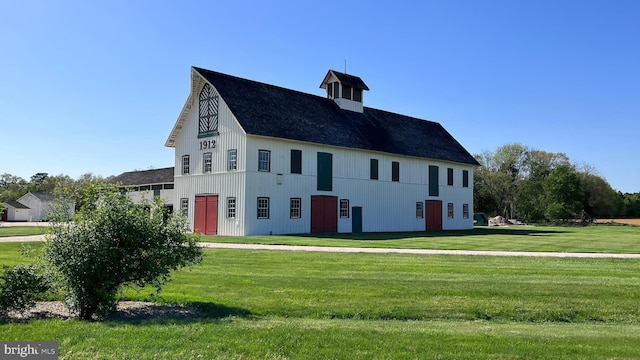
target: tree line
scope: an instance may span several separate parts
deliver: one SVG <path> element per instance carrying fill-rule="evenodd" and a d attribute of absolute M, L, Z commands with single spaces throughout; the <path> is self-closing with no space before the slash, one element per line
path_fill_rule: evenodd
<path fill-rule="evenodd" d="M 66 199 L 75 203 L 76 210 L 80 209 L 86 201 L 85 190 L 92 187 L 99 187 L 103 184 L 109 183 L 113 177 L 106 178 L 89 173 L 83 174 L 77 179 L 73 179 L 67 175 L 60 175 L 50 176 L 48 173 L 40 172 L 31 176 L 28 181 L 21 177 L 6 173 L 0 174 L 0 205 L 4 202 L 15 201 L 24 195 L 29 192 L 36 193 L 46 193 L 65 197 Z"/>
<path fill-rule="evenodd" d="M 474 156 L 483 165 L 474 171 L 474 212 L 483 212 L 491 216 L 499 215 L 511 219 L 518 219 L 529 222 L 564 221 L 579 219 L 586 222 L 600 218 L 640 218 L 640 193 L 624 193 L 614 190 L 606 180 L 599 175 L 592 166 L 572 163 L 565 153 L 555 153 L 534 149 L 519 143 L 512 143 L 500 147 L 494 151 L 485 151 Z"/>

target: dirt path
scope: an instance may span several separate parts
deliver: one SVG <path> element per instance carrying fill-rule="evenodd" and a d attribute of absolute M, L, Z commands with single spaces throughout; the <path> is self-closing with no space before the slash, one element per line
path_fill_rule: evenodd
<path fill-rule="evenodd" d="M 417 249 L 375 248 L 342 247 L 320 246 L 271 245 L 255 244 L 221 243 L 207 242 L 198 244 L 205 248 L 230 249 L 263 250 L 286 251 L 325 252 L 350 253 L 375 253 L 379 254 L 384 253 L 410 254 L 425 255 L 457 255 L 480 256 L 544 257 L 567 258 L 610 258 L 633 259 L 640 259 L 640 254 L 593 253 L 542 252 L 497 251 L 467 250 L 441 250 Z M 0 242 L 15 242 L 44 241 L 44 235 L 34 235 L 32 236 L 10 237 L 0 237 Z"/>

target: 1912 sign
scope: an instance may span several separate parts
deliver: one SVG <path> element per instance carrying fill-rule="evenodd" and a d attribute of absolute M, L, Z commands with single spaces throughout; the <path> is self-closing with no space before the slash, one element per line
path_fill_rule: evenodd
<path fill-rule="evenodd" d="M 200 150 L 214 149 L 216 146 L 216 140 L 209 139 L 207 140 L 203 140 L 199 142 L 200 144 Z"/>

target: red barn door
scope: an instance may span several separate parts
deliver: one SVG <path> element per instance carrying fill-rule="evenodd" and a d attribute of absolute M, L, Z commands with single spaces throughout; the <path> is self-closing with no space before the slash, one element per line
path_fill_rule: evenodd
<path fill-rule="evenodd" d="M 338 208 L 338 198 L 333 196 L 311 196 L 311 233 L 324 232 L 337 232 Z"/>
<path fill-rule="evenodd" d="M 426 214 L 425 218 L 426 224 L 426 231 L 438 231 L 442 230 L 442 201 L 436 200 L 426 200 Z"/>
<path fill-rule="evenodd" d="M 218 202 L 218 195 L 207 195 L 205 196 L 196 196 L 195 201 L 194 231 L 198 231 L 203 234 L 210 235 L 217 235 L 217 224 Z"/>

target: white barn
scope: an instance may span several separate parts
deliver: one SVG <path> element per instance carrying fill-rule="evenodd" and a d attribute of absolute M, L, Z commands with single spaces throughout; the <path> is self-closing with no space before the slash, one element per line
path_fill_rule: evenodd
<path fill-rule="evenodd" d="M 158 196 L 165 204 L 169 210 L 173 210 L 174 192 L 174 168 L 171 167 L 156 169 L 140 170 L 125 172 L 111 179 L 112 183 L 119 184 L 123 191 L 125 190 L 129 198 L 136 203 L 151 202 L 155 196 Z"/>
<path fill-rule="evenodd" d="M 363 106 L 363 92 L 370 88 L 358 77 L 330 70 L 320 85 L 326 92 L 326 97 L 309 94 L 194 67 L 191 72 L 191 92 L 164 146 L 175 147 L 175 206 L 186 214 L 194 230 L 206 234 L 241 235 L 325 232 L 365 232 L 473 229 L 473 170 L 478 163 L 440 124 Z"/>

